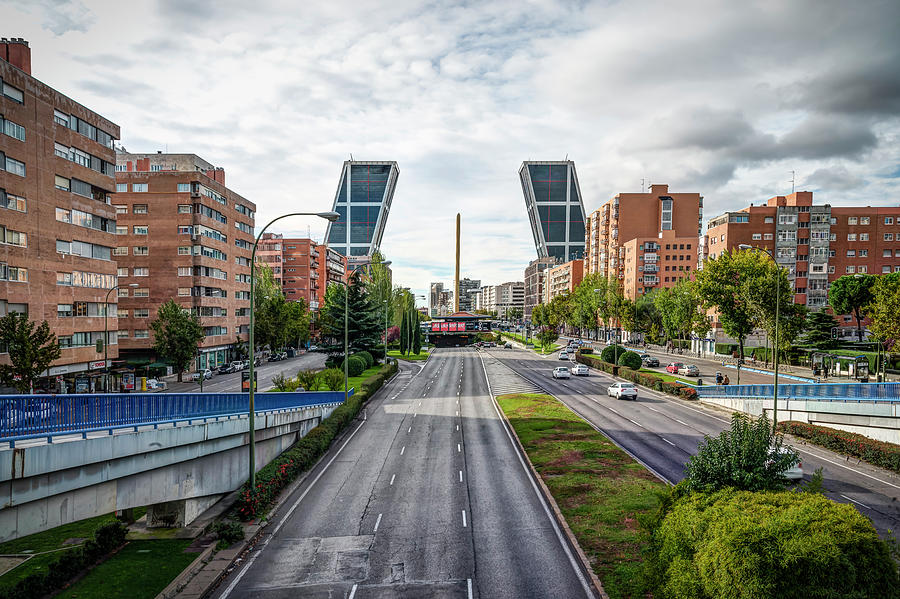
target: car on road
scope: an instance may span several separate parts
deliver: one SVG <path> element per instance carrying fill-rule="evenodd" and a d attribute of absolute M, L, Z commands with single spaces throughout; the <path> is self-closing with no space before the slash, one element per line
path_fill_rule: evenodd
<path fill-rule="evenodd" d="M 571 371 L 573 375 L 580 376 L 589 376 L 589 370 L 587 366 L 583 364 L 576 364 Z"/>
<path fill-rule="evenodd" d="M 607 392 L 608 396 L 618 399 L 628 399 L 637 400 L 637 389 L 634 383 L 624 382 L 618 382 L 608 387 Z"/>
<path fill-rule="evenodd" d="M 553 370 L 552 375 L 554 379 L 566 378 L 566 379 L 570 378 L 570 370 L 566 367 L 558 367 Z"/>
<path fill-rule="evenodd" d="M 211 370 L 208 368 L 202 371 L 193 372 L 191 375 L 191 381 L 200 381 L 201 379 L 206 380 L 211 379 L 213 375 Z"/>
<path fill-rule="evenodd" d="M 660 364 L 659 359 L 648 354 L 642 354 L 642 364 L 647 367 L 659 367 Z"/>
<path fill-rule="evenodd" d="M 667 365 L 665 369 L 668 373 L 674 374 L 678 374 L 680 368 L 684 366 L 684 364 L 680 362 L 672 362 Z"/>
<path fill-rule="evenodd" d="M 559 360 L 567 360 L 569 359 L 569 355 L 567 351 L 565 350 L 564 350 L 559 352 L 558 357 Z"/>
<path fill-rule="evenodd" d="M 152 378 L 147 380 L 146 385 L 148 390 L 155 391 L 162 391 L 167 390 L 167 381 L 161 381 L 157 379 Z"/>
<path fill-rule="evenodd" d="M 233 372 L 233 365 L 229 363 L 225 363 L 218 367 L 217 372 L 219 374 L 227 374 Z"/>
<path fill-rule="evenodd" d="M 789 480 L 794 481 L 800 481 L 803 477 L 802 461 L 799 460 L 782 473 L 783 476 Z M 784 454 L 789 453 L 790 448 L 782 446 L 778 452 L 780 454 Z M 773 447 L 769 452 L 770 458 L 774 458 L 776 452 Z"/>
<path fill-rule="evenodd" d="M 267 361 L 270 362 L 274 362 L 279 361 L 283 358 L 281 358 L 281 353 L 279 352 L 272 352 L 269 356 Z"/>
<path fill-rule="evenodd" d="M 696 377 L 700 375 L 699 368 L 695 365 L 682 365 L 678 370 L 678 374 L 691 377 Z"/>
<path fill-rule="evenodd" d="M 512 349 L 513 347 L 512 343 L 511 342 L 507 342 L 504 344 L 504 348 L 507 349 Z"/>
<path fill-rule="evenodd" d="M 308 349 L 308 351 L 316 351 L 318 350 L 318 346 L 314 345 L 310 345 Z"/>

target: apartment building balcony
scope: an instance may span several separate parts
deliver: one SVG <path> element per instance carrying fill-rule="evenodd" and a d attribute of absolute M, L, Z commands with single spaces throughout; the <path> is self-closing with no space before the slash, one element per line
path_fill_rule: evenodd
<path fill-rule="evenodd" d="M 641 268 L 643 268 L 643 272 L 648 273 L 655 273 L 659 271 L 659 266 L 656 264 L 650 263 L 652 264 L 646 264 Z"/>
<path fill-rule="evenodd" d="M 310 252 L 310 256 L 314 258 L 318 258 L 320 256 L 320 252 L 318 250 L 312 249 Z"/>
<path fill-rule="evenodd" d="M 647 253 L 643 254 L 642 258 L 645 263 L 654 263 L 658 262 L 658 255 L 654 253 Z"/>

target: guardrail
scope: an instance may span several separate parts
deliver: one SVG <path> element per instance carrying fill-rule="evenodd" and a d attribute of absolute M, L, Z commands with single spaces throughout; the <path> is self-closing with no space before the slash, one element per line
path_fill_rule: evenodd
<path fill-rule="evenodd" d="M 900 403 L 900 383 L 820 383 L 816 384 L 778 384 L 778 395 L 780 400 L 807 400 L 886 403 Z M 773 397 L 774 384 L 752 384 L 750 385 L 735 385 L 705 386 L 696 388 L 699 398 L 736 398 L 765 399 Z"/>
<path fill-rule="evenodd" d="M 248 414 L 249 397 L 247 393 L 134 393 L 128 394 L 9 395 L 0 396 L 0 442 L 9 442 L 11 448 L 16 440 L 44 437 L 51 443 L 53 435 L 81 433 L 84 438 L 90 431 L 107 430 L 111 435 L 116 429 L 146 426 Z M 255 407 L 257 412 L 281 411 L 343 402 L 345 393 L 341 392 L 305 392 L 255 393 Z"/>

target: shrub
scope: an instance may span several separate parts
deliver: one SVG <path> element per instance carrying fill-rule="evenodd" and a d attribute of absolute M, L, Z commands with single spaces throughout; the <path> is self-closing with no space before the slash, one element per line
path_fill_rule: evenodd
<path fill-rule="evenodd" d="M 280 373 L 272 377 L 272 382 L 276 391 L 283 392 L 288 391 L 288 385 L 291 380 Z"/>
<path fill-rule="evenodd" d="M 349 378 L 361 375 L 366 369 L 365 361 L 361 358 L 357 356 L 350 356 L 347 362 L 347 370 Z M 344 365 L 342 362 L 341 366 L 341 370 L 344 370 Z"/>
<path fill-rule="evenodd" d="M 623 347 L 619 345 L 609 345 L 601 351 L 600 358 L 602 361 L 610 363 L 615 365 L 616 356 L 620 356 L 624 354 L 627 350 Z"/>
<path fill-rule="evenodd" d="M 368 369 L 373 367 L 375 362 L 374 358 L 371 353 L 366 351 L 362 351 L 352 355 L 355 357 L 358 357 L 364 360 L 366 366 L 365 366 L 364 370 Z"/>
<path fill-rule="evenodd" d="M 753 491 L 781 489 L 787 483 L 782 473 L 798 461 L 799 455 L 792 449 L 782 446 L 782 437 L 772 432 L 771 423 L 765 415 L 755 420 L 745 414 L 734 412 L 732 416 L 731 429 L 723 431 L 716 439 L 705 435 L 705 440 L 701 443 L 697 454 L 691 457 L 685 465 L 685 485 L 688 490 L 711 492 L 726 487 Z"/>
<path fill-rule="evenodd" d="M 307 391 L 314 391 L 318 390 L 319 384 L 320 374 L 317 370 L 308 369 L 298 371 L 296 378 L 300 385 Z"/>
<path fill-rule="evenodd" d="M 326 368 L 342 368 L 343 357 L 339 355 L 337 356 L 330 356 L 326 358 L 325 365 Z"/>
<path fill-rule="evenodd" d="M 749 599 L 754 598 L 805 599 L 814 597 L 861 599 L 875 597 L 890 599 L 900 597 L 900 579 L 886 542 L 880 539 L 870 520 L 850 505 L 837 503 L 817 493 L 754 492 L 725 489 L 712 494 L 697 493 L 681 494 L 678 489 L 659 511 L 664 515 L 651 524 L 651 540 L 645 563 L 645 572 L 654 597 L 658 599 Z"/>
<path fill-rule="evenodd" d="M 900 473 L 900 446 L 893 444 L 872 439 L 862 435 L 805 423 L 790 421 L 778 422 L 777 427 L 780 431 L 806 439 L 813 443 L 845 455 L 856 457 L 874 465 Z"/>
<path fill-rule="evenodd" d="M 738 344 L 720 343 L 715 343 L 715 353 L 721 355 L 725 355 L 730 356 L 739 349 Z"/>
<path fill-rule="evenodd" d="M 633 370 L 640 370 L 642 363 L 640 355 L 632 351 L 627 351 L 619 355 L 618 365 L 626 367 Z"/>
<path fill-rule="evenodd" d="M 207 531 L 216 535 L 218 540 L 217 549 L 224 549 L 245 538 L 245 533 L 242 525 L 237 521 L 230 519 L 227 519 L 215 522 L 208 527 Z"/>
<path fill-rule="evenodd" d="M 321 380 L 329 391 L 335 391 L 342 390 L 344 383 L 344 375 L 343 371 L 336 368 L 328 368 L 319 375 Z"/>
<path fill-rule="evenodd" d="M 577 350 L 576 353 L 591 354 L 593 354 L 593 348 L 591 347 L 582 347 Z"/>

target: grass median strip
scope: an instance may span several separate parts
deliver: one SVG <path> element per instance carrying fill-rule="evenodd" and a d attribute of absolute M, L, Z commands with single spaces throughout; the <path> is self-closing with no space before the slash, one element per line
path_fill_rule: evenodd
<path fill-rule="evenodd" d="M 644 597 L 641 569 L 643 551 L 649 537 L 638 523 L 638 518 L 653 511 L 658 505 L 658 493 L 667 489 L 664 484 L 565 406 L 551 396 L 540 394 L 509 394 L 496 398 L 525 449 L 531 462 L 549 489 L 609 596 L 613 599 Z"/>

